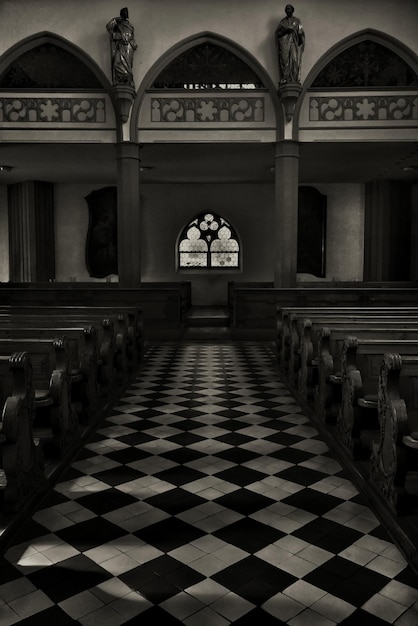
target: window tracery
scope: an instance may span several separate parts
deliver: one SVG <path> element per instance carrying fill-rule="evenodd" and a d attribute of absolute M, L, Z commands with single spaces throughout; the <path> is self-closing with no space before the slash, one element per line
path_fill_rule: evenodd
<path fill-rule="evenodd" d="M 209 42 L 205 42 L 192 48 L 181 54 L 164 69 L 157 78 L 153 85 L 152 89 L 203 90 L 221 90 L 262 89 L 263 85 L 254 71 L 243 61 L 229 50 Z"/>
<path fill-rule="evenodd" d="M 186 226 L 180 237 L 178 249 L 178 265 L 180 269 L 189 268 L 217 269 L 230 268 L 238 268 L 240 263 L 240 248 L 237 236 L 230 224 L 223 218 L 213 213 L 206 213 L 199 216 Z"/>

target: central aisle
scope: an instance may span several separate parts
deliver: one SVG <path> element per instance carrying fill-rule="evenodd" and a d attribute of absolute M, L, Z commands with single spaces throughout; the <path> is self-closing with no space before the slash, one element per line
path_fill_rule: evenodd
<path fill-rule="evenodd" d="M 417 624 L 418 607 L 417 579 L 298 405 L 278 378 L 269 344 L 197 343 L 152 345 L 147 350 L 144 365 L 135 383 L 76 459 L 3 558 L 0 567 L 0 624 L 52 624 L 117 625 L 121 624 L 209 626 L 348 625 Z"/>

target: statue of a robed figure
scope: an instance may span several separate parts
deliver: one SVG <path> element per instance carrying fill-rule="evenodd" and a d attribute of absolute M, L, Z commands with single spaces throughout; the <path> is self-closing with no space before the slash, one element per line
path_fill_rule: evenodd
<path fill-rule="evenodd" d="M 300 84 L 301 80 L 301 62 L 305 44 L 305 35 L 303 27 L 300 20 L 294 16 L 294 7 L 289 3 L 285 8 L 286 16 L 280 21 L 275 33 L 275 37 L 277 49 L 279 66 L 279 85 L 290 84 Z"/>
<path fill-rule="evenodd" d="M 125 7 L 120 10 L 120 16 L 111 19 L 106 26 L 108 32 L 110 33 L 111 45 L 112 71 L 113 83 L 116 87 L 120 85 L 135 88 L 132 69 L 134 53 L 137 48 L 133 26 L 129 20 L 129 16 L 128 9 Z"/>

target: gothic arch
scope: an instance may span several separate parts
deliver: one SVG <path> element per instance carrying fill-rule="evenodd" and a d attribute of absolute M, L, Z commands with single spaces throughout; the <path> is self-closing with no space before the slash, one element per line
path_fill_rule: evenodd
<path fill-rule="evenodd" d="M 418 75 L 418 59 L 417 55 L 400 41 L 382 32 L 371 29 L 366 29 L 347 37 L 330 48 L 315 64 L 309 72 L 303 84 L 302 92 L 298 100 L 294 117 L 295 122 L 293 130 L 293 138 L 297 140 L 300 112 L 302 108 L 304 99 L 308 91 L 319 74 L 332 60 L 349 48 L 367 40 L 372 41 L 385 47 L 393 52 L 397 55 Z"/>
<path fill-rule="evenodd" d="M 154 64 L 148 71 L 138 89 L 131 116 L 130 136 L 132 141 L 138 142 L 138 121 L 141 108 L 146 91 L 150 89 L 153 83 L 164 68 L 172 62 L 176 57 L 190 49 L 200 44 L 208 42 L 226 49 L 235 55 L 243 61 L 256 73 L 267 90 L 272 101 L 275 113 L 277 134 L 282 133 L 283 123 L 283 115 L 276 88 L 270 76 L 259 62 L 251 54 L 238 44 L 220 35 L 208 31 L 193 35 L 176 44 L 166 51 Z M 281 135 L 277 140 L 282 139 Z"/>
<path fill-rule="evenodd" d="M 102 86 L 103 90 L 107 91 L 112 99 L 113 106 L 114 104 L 111 91 L 111 85 L 105 74 L 97 64 L 80 48 L 67 40 L 61 36 L 48 31 L 42 31 L 26 38 L 18 42 L 8 49 L 0 58 L 0 79 L 7 70 L 19 57 L 33 49 L 44 44 L 52 44 L 64 50 L 75 57 L 89 69 Z"/>

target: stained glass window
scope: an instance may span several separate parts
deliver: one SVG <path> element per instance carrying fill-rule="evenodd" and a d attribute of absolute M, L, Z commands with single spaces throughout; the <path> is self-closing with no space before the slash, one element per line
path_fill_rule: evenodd
<path fill-rule="evenodd" d="M 183 231 L 179 241 L 178 256 L 179 268 L 214 268 L 218 269 L 239 268 L 240 260 L 240 249 L 238 239 L 234 230 L 228 222 L 220 216 L 213 213 L 205 213 L 193 220 Z"/>

